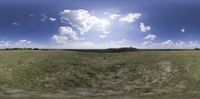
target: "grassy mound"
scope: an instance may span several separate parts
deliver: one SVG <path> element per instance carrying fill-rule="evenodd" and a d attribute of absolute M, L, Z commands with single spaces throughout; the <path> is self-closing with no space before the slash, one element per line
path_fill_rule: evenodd
<path fill-rule="evenodd" d="M 127 95 L 144 94 L 148 94 L 179 93 L 196 93 L 200 92 L 200 52 L 196 51 L 172 51 L 168 52 L 162 51 L 142 51 L 132 52 L 110 53 L 81 52 L 59 51 L 0 51 L 0 86 L 2 91 L 7 88 L 30 90 L 49 90 L 60 90 L 72 92 L 76 92 L 81 91 L 85 94 L 90 93 L 94 94 L 97 93 L 102 93 L 110 95 L 119 94 Z"/>

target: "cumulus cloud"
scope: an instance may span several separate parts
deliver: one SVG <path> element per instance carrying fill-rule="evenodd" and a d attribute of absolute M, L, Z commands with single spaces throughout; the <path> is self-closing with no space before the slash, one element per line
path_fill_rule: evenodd
<path fill-rule="evenodd" d="M 59 33 L 56 34 L 51 37 L 51 39 L 55 41 L 57 43 L 64 44 L 64 46 L 68 46 L 75 43 L 82 41 L 84 42 L 88 40 L 87 39 L 81 40 L 81 38 L 88 38 L 84 36 L 88 36 L 91 33 L 101 33 L 96 35 L 100 36 L 98 37 L 101 38 L 105 38 L 109 36 L 107 35 L 111 33 L 110 29 L 115 25 L 110 23 L 114 21 L 112 20 L 117 20 L 115 21 L 119 23 L 121 22 L 130 23 L 134 22 L 138 19 L 140 18 L 141 14 L 139 13 L 130 13 L 126 15 L 122 15 L 115 13 L 110 13 L 106 12 L 104 15 L 107 17 L 100 17 L 96 16 L 94 12 L 93 13 L 89 11 L 81 9 L 75 10 L 67 9 L 60 12 L 60 19 L 62 23 L 66 24 L 66 26 L 63 26 L 59 28 Z M 116 41 L 115 44 L 119 44 L 126 41 Z M 69 41 L 70 39 L 70 43 L 68 43 Z M 88 43 L 89 42 L 85 43 L 88 44 Z M 91 44 L 90 42 L 89 44 Z M 86 34 L 87 33 L 89 34 Z"/>
<path fill-rule="evenodd" d="M 66 36 L 56 35 L 54 35 L 51 39 L 53 40 L 57 43 L 62 44 L 66 44 L 68 39 Z"/>
<path fill-rule="evenodd" d="M 95 27 L 102 28 L 97 30 L 99 30 L 103 33 L 109 33 L 106 31 L 109 24 L 109 21 L 104 19 L 101 19 L 93 15 L 88 11 L 86 10 L 80 9 L 78 10 L 65 10 L 60 13 L 61 19 L 62 21 L 66 21 L 73 26 L 79 29 L 80 30 L 80 34 L 84 34 L 84 33 L 89 31 L 93 28 Z"/>
<path fill-rule="evenodd" d="M 76 32 L 70 27 L 66 26 L 61 26 L 59 29 L 59 34 L 55 35 L 50 39 L 52 39 L 58 43 L 65 44 L 66 44 L 68 40 L 79 40 L 79 39 Z"/>
<path fill-rule="evenodd" d="M 25 47 L 29 46 L 32 42 L 28 40 L 20 40 L 16 42 L 16 45 L 19 47 Z"/>
<path fill-rule="evenodd" d="M 77 33 L 70 27 L 65 26 L 61 26 L 59 29 L 59 32 L 61 36 L 65 36 L 69 38 L 74 40 L 78 40 L 80 38 L 77 37 Z"/>
<path fill-rule="evenodd" d="M 140 30 L 143 32 L 147 32 L 151 30 L 151 27 L 149 26 L 145 26 L 145 24 L 144 23 L 140 23 Z"/>
<path fill-rule="evenodd" d="M 156 39 L 158 37 L 156 35 L 150 34 L 145 37 L 143 38 L 146 40 L 151 40 L 151 41 Z"/>
<path fill-rule="evenodd" d="M 56 21 L 56 18 L 50 17 L 49 20 L 52 21 Z"/>
<path fill-rule="evenodd" d="M 139 19 L 141 16 L 141 14 L 139 13 L 129 13 L 129 14 L 120 18 L 119 21 L 122 22 L 132 23 Z"/>

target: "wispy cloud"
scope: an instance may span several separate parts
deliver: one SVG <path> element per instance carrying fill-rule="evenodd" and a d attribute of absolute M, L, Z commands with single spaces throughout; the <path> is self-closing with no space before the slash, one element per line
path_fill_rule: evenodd
<path fill-rule="evenodd" d="M 188 42 L 180 40 L 177 41 L 167 40 L 159 43 L 157 43 L 149 42 L 149 41 L 142 43 L 144 44 L 144 48 L 152 48 L 157 49 L 155 48 L 162 49 L 192 49 L 198 47 L 200 47 L 200 43 L 199 45 L 198 41 L 188 41 Z"/>
<path fill-rule="evenodd" d="M 41 18 L 42 16 L 41 21 L 43 22 L 48 20 L 48 16 L 45 14 L 41 14 Z"/>
<path fill-rule="evenodd" d="M 19 24 L 20 23 L 14 22 L 13 21 L 12 25 L 18 26 Z"/>
<path fill-rule="evenodd" d="M 129 14 L 120 18 L 119 21 L 122 22 L 132 23 L 139 19 L 141 17 L 141 13 L 129 13 Z"/>
<path fill-rule="evenodd" d="M 143 38 L 146 40 L 151 40 L 151 41 L 157 38 L 157 36 L 152 34 L 150 34 L 145 37 Z"/>

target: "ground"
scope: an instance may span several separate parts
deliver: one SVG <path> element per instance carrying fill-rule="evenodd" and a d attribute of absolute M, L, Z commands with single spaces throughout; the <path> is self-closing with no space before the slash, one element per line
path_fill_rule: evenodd
<path fill-rule="evenodd" d="M 65 96 L 69 97 L 80 96 L 128 96 L 138 97 L 149 96 L 163 96 L 167 95 L 172 96 L 176 95 L 197 96 L 197 98 L 200 94 L 200 51 L 140 51 L 114 52 L 89 52 L 67 51 L 21 51 L 0 51 L 0 96 L 11 96 L 16 97 L 25 96 L 60 97 Z"/>

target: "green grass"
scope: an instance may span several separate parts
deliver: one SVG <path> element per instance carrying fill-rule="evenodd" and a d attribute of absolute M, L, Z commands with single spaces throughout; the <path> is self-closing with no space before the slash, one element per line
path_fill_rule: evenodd
<path fill-rule="evenodd" d="M 0 51 L 0 86 L 2 91 L 7 88 L 16 89 L 45 91 L 60 90 L 71 92 L 82 91 L 92 93 L 93 95 L 97 93 L 107 95 L 124 95 L 157 94 L 174 94 L 178 93 L 183 94 L 198 94 L 200 91 L 200 52 L 198 51 L 144 51 L 112 53 L 104 52 L 100 53 L 90 52 L 82 52 L 60 51 Z"/>

